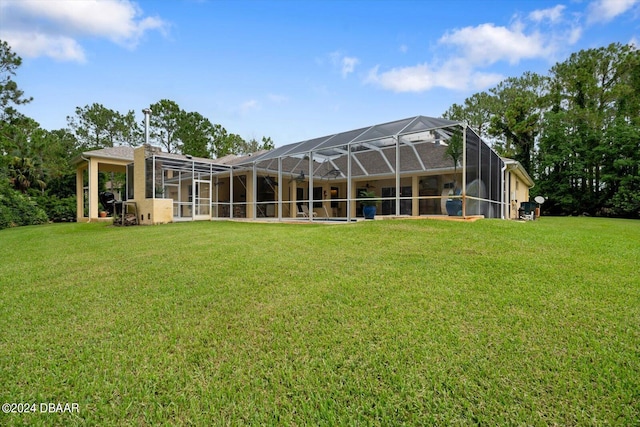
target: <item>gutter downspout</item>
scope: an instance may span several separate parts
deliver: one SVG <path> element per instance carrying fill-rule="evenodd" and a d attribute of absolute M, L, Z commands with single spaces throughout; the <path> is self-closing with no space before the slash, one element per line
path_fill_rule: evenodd
<path fill-rule="evenodd" d="M 501 190 L 502 206 L 502 210 L 501 219 L 505 220 L 505 215 L 509 202 L 510 204 L 510 200 L 509 199 L 507 203 L 505 203 L 505 183 L 506 179 L 505 174 L 507 167 L 505 162 L 501 160 L 503 162 L 503 166 L 501 169 L 501 184 L 502 192 Z"/>

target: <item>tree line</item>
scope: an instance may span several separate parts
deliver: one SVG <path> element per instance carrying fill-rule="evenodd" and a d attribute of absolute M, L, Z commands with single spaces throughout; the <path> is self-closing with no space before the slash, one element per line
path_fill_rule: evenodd
<path fill-rule="evenodd" d="M 136 146 L 144 143 L 144 121 L 137 121 L 134 111 L 119 112 L 97 103 L 76 108 L 74 114 L 66 117 L 68 127 L 56 130 L 45 130 L 34 120 L 18 111 L 19 107 L 32 101 L 18 86 L 14 78 L 23 61 L 5 41 L 0 40 L 0 229 L 18 225 L 34 224 L 50 221 L 72 221 L 76 219 L 75 170 L 70 161 L 84 151 L 123 145 Z M 214 124 L 200 113 L 185 111 L 173 100 L 163 99 L 148 106 L 152 111 L 149 130 L 150 143 L 160 146 L 164 151 L 207 158 L 218 158 L 231 154 L 241 155 L 274 148 L 274 143 L 270 137 L 262 137 L 261 142 L 253 138 L 247 141 L 237 134 L 229 133 L 221 124 Z M 101 177 L 101 184 L 107 180 Z"/>
<path fill-rule="evenodd" d="M 532 197 L 542 194 L 547 200 L 542 210 L 549 214 L 565 215 L 584 214 L 639 218 L 640 214 L 640 53 L 634 46 L 612 44 L 606 47 L 579 51 L 552 67 L 546 76 L 528 72 L 519 77 L 509 77 L 489 90 L 473 94 L 461 104 L 454 104 L 443 114 L 445 118 L 465 121 L 502 155 L 519 161 L 533 177 L 536 184 L 531 193 Z M 0 40 L 0 229 L 15 225 L 75 219 L 75 171 L 70 161 L 83 151 L 121 145 L 135 146 L 144 143 L 144 122 L 136 120 L 134 111 L 118 112 L 97 103 L 76 108 L 74 114 L 67 117 L 68 127 L 56 130 L 44 130 L 36 121 L 20 113 L 18 107 L 32 101 L 18 86 L 14 78 L 22 62 L 6 42 Z M 148 107 L 153 111 L 150 119 L 149 140 L 167 152 L 187 154 L 199 157 L 219 158 L 229 154 L 246 154 L 275 146 L 269 137 L 247 141 L 197 112 L 184 111 L 174 100 L 162 99 Z"/>
<path fill-rule="evenodd" d="M 528 72 L 519 77 L 508 78 L 489 90 L 477 93 L 466 99 L 462 105 L 454 104 L 444 113 L 445 118 L 465 121 L 485 139 L 491 142 L 498 154 L 518 160 L 533 177 L 536 185 L 531 192 L 532 196 L 541 195 L 547 199 L 542 209 L 549 214 L 562 215 L 587 214 L 639 218 L 640 214 L 640 52 L 636 47 L 615 43 L 606 47 L 584 50 L 573 54 L 566 60 L 553 66 L 546 76 Z"/>
<path fill-rule="evenodd" d="M 149 134 L 150 142 L 161 147 L 165 152 L 183 154 L 206 158 L 218 158 L 231 154 L 242 155 L 274 148 L 274 144 L 270 137 L 263 137 L 259 143 L 254 137 L 248 141 L 236 134 L 230 133 L 219 124 L 214 124 L 207 118 L 197 112 L 188 112 L 180 108 L 176 102 L 165 98 L 149 106 L 151 113 L 149 125 Z M 124 114 L 106 107 L 98 103 L 81 107 L 76 107 L 74 116 L 67 116 L 68 128 L 77 140 L 78 146 L 82 151 L 123 145 L 136 146 L 144 143 L 144 122 L 136 122 L 135 113 L 131 110 Z"/>

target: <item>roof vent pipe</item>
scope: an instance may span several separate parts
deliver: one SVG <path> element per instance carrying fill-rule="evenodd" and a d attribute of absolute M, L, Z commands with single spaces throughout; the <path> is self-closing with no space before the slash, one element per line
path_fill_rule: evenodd
<path fill-rule="evenodd" d="M 141 111 L 144 113 L 145 117 L 145 144 L 148 145 L 149 143 L 149 126 L 150 116 L 152 112 L 151 108 L 146 108 Z"/>

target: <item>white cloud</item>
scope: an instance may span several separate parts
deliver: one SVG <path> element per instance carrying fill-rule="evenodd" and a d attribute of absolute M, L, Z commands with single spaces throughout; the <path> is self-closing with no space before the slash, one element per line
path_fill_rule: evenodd
<path fill-rule="evenodd" d="M 546 20 L 552 23 L 556 23 L 561 21 L 563 13 L 566 7 L 567 6 L 562 5 L 558 5 L 552 8 L 536 10 L 530 13 L 529 16 L 530 19 L 535 22 L 541 22 Z"/>
<path fill-rule="evenodd" d="M 2 32 L 2 38 L 6 40 L 14 52 L 20 52 L 22 56 L 31 57 L 48 56 L 56 60 L 67 61 L 86 62 L 85 53 L 81 46 L 72 38 L 63 36 L 47 36 L 41 33 L 33 32 L 17 32 L 10 31 L 6 32 Z"/>
<path fill-rule="evenodd" d="M 47 0 L 3 0 L 0 6 L 3 17 L 3 28 L 0 35 L 15 47 L 16 51 L 26 56 L 36 56 L 47 55 L 59 60 L 83 61 L 85 56 L 78 40 L 84 37 L 95 37 L 104 38 L 131 49 L 135 48 L 144 34 L 151 30 L 166 32 L 168 24 L 158 17 L 144 17 L 141 9 L 131 0 L 85 0 L 81 1 Z M 52 48 L 51 53 L 47 48 Z"/>
<path fill-rule="evenodd" d="M 551 60 L 553 54 L 562 51 L 564 47 L 574 45 L 579 41 L 583 34 L 583 25 L 580 14 L 570 14 L 566 17 L 563 11 L 567 8 L 563 5 L 559 5 L 552 8 L 533 11 L 528 16 L 528 20 L 541 36 Z"/>
<path fill-rule="evenodd" d="M 331 63 L 340 70 L 340 72 L 343 78 L 346 78 L 349 74 L 354 72 L 356 65 L 360 62 L 358 58 L 354 57 L 349 57 L 338 51 L 330 54 Z"/>
<path fill-rule="evenodd" d="M 475 27 L 466 27 L 446 34 L 438 41 L 442 44 L 457 46 L 467 59 L 478 65 L 489 65 L 499 61 L 505 60 L 512 64 L 516 64 L 523 59 L 543 57 L 549 53 L 545 43 L 545 38 L 537 30 L 530 34 L 525 34 L 519 23 L 511 28 L 489 24 L 482 24 Z"/>
<path fill-rule="evenodd" d="M 608 22 L 620 15 L 625 13 L 638 3 L 639 0 L 595 0 L 589 5 L 587 22 L 590 23 L 598 23 L 596 22 L 604 23 Z"/>
<path fill-rule="evenodd" d="M 290 99 L 287 96 L 278 94 L 268 94 L 268 99 L 272 102 L 276 104 L 281 104 L 286 102 Z"/>
<path fill-rule="evenodd" d="M 514 65 L 524 60 L 539 59 L 550 61 L 555 60 L 555 55 L 567 46 L 576 43 L 582 35 L 582 28 L 574 22 L 566 22 L 563 16 L 564 6 L 560 5 L 552 8 L 537 10 L 522 18 L 516 16 L 510 26 L 499 26 L 489 23 L 452 30 L 445 33 L 438 41 L 439 47 L 446 49 L 446 53 L 439 61 L 426 61 L 420 64 L 404 67 L 397 67 L 382 71 L 380 66 L 371 69 L 365 79 L 365 83 L 374 84 L 386 89 L 398 92 L 423 92 L 437 87 L 449 89 L 474 90 L 481 90 L 496 84 L 505 77 L 489 69 L 496 64 L 504 62 Z"/>
<path fill-rule="evenodd" d="M 359 63 L 358 59 L 354 57 L 343 57 L 342 60 L 342 69 L 341 73 L 343 77 L 344 78 L 355 70 L 355 66 Z"/>
<path fill-rule="evenodd" d="M 471 88 L 475 90 L 479 90 L 487 88 L 493 86 L 497 84 L 501 81 L 505 79 L 505 76 L 501 74 L 495 73 L 473 72 L 470 76 L 469 80 Z"/>
<path fill-rule="evenodd" d="M 378 65 L 369 71 L 364 83 L 371 83 L 396 92 L 423 92 L 438 87 L 454 90 L 482 89 L 495 84 L 505 77 L 496 73 L 488 73 L 476 71 L 460 57 L 448 61 L 437 68 L 426 63 L 413 66 L 396 68 L 380 73 Z"/>
<path fill-rule="evenodd" d="M 407 45 L 404 44 L 400 45 L 399 50 L 402 54 L 407 53 L 409 49 Z"/>
<path fill-rule="evenodd" d="M 374 83 L 384 88 L 397 92 L 419 92 L 428 90 L 435 86 L 435 73 L 431 70 L 427 64 L 419 64 L 419 65 L 408 67 L 395 68 L 379 74 L 379 65 L 371 69 L 366 79 L 367 83 Z"/>
<path fill-rule="evenodd" d="M 241 104 L 239 109 L 241 113 L 247 113 L 250 111 L 254 110 L 258 110 L 260 107 L 258 100 L 252 99 Z"/>
<path fill-rule="evenodd" d="M 581 37 L 582 37 L 583 31 L 582 27 L 578 26 L 574 26 L 568 30 L 566 41 L 569 45 L 572 45 L 578 42 Z"/>

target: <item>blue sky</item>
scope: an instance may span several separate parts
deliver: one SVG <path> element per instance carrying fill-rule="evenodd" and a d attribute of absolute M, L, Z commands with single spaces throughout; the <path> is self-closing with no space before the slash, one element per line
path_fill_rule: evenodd
<path fill-rule="evenodd" d="M 547 1 L 489 0 L 302 1 L 110 0 L 0 0 L 0 35 L 24 60 L 15 80 L 34 101 L 20 110 L 50 130 L 68 126 L 66 119 L 79 106 L 98 103 L 123 113 L 133 109 L 142 121 L 141 109 L 161 99 L 175 100 L 186 111 L 196 111 L 246 139 L 270 136 L 277 146 L 369 125 L 420 115 L 440 117 L 449 106 L 477 92 L 488 89 L 506 77 L 519 76 L 526 70 L 546 74 L 552 65 L 583 49 L 602 47 L 614 42 L 640 44 L 640 0 L 582 0 Z"/>

